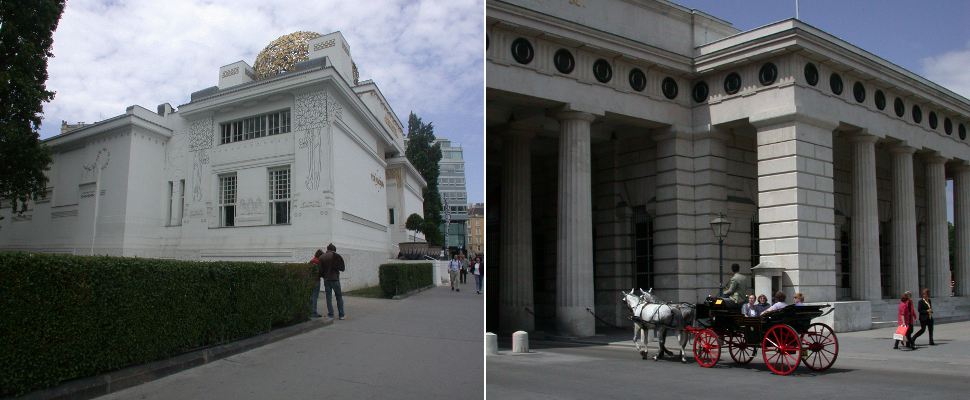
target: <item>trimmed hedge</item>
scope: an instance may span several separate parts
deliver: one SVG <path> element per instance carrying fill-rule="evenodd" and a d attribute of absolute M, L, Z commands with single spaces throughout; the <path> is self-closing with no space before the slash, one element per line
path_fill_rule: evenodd
<path fill-rule="evenodd" d="M 380 285 L 386 297 L 391 297 L 409 292 L 410 291 L 428 286 L 433 284 L 433 267 L 431 263 L 393 263 L 391 264 L 382 264 L 379 268 L 379 277 Z"/>
<path fill-rule="evenodd" d="M 0 253 L 0 395 L 20 394 L 55 385 L 66 380 L 94 375 L 112 370 L 165 358 L 203 347 L 248 337 L 282 326 L 308 320 L 310 313 L 309 301 L 316 273 L 310 264 L 279 264 L 244 262 L 202 262 L 110 257 L 91 257 L 18 253 Z"/>

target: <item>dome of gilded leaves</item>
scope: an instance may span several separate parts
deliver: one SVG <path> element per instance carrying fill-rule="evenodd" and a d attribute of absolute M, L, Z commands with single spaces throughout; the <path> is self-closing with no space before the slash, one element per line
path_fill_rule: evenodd
<path fill-rule="evenodd" d="M 268 45 L 258 54 L 254 64 L 254 68 L 257 79 L 264 79 L 274 77 L 284 72 L 292 70 L 294 65 L 298 63 L 309 59 L 309 41 L 322 35 L 318 33 L 306 31 L 299 31 L 279 37 Z"/>

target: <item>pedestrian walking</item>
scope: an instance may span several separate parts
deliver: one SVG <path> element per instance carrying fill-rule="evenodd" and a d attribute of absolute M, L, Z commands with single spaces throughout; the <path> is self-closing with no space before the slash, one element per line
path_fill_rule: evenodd
<path fill-rule="evenodd" d="M 453 255 L 453 259 L 449 263 L 448 271 L 449 273 L 451 289 L 453 291 L 460 291 L 460 289 L 455 286 L 458 282 L 459 271 L 461 268 L 461 263 L 459 259 L 459 255 L 457 253 Z"/>
<path fill-rule="evenodd" d="M 327 318 L 334 318 L 334 312 L 332 302 L 332 295 L 336 298 L 339 320 L 345 320 L 345 313 L 339 277 L 340 272 L 345 271 L 345 264 L 342 256 L 336 253 L 336 247 L 332 243 L 327 246 L 327 251 L 320 257 L 321 269 L 321 277 L 324 281 L 324 285 L 326 293 L 326 302 L 328 311 Z"/>
<path fill-rule="evenodd" d="M 460 283 L 465 284 L 467 280 L 466 275 L 467 275 L 467 271 L 469 267 L 469 263 L 464 254 L 459 254 L 459 261 L 461 262 L 460 277 Z"/>
<path fill-rule="evenodd" d="M 323 316 L 318 313 L 318 299 L 320 291 L 320 281 L 321 275 L 319 275 L 320 267 L 320 257 L 324 254 L 323 250 L 317 249 L 313 257 L 310 261 L 310 263 L 316 266 L 318 270 L 318 274 L 315 278 L 315 282 L 311 296 L 311 314 L 313 318 L 318 318 Z"/>
<path fill-rule="evenodd" d="M 929 288 L 923 288 L 921 291 L 921 299 L 918 303 L 918 314 L 921 327 L 912 337 L 913 342 L 928 329 L 929 345 L 935 345 L 933 334 L 934 322 L 933 315 L 932 302 L 930 298 Z"/>
<path fill-rule="evenodd" d="M 476 257 L 474 263 L 472 264 L 471 271 L 475 279 L 476 289 L 476 294 L 481 294 L 482 288 L 482 280 L 483 264 L 480 257 Z"/>
<path fill-rule="evenodd" d="M 911 300 L 911 292 L 907 291 L 901 297 L 898 309 L 897 323 L 898 323 L 897 333 L 894 337 L 895 341 L 893 349 L 898 349 L 901 337 L 905 336 L 905 341 L 904 345 L 908 345 L 911 350 L 915 350 L 915 346 L 913 345 L 912 330 L 912 324 L 915 317 Z"/>

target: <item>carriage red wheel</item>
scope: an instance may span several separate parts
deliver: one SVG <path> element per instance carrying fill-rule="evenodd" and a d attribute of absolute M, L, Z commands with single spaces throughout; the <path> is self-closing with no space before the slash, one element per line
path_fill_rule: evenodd
<path fill-rule="evenodd" d="M 832 328 L 822 323 L 814 323 L 801 335 L 802 353 L 802 361 L 806 367 L 816 371 L 823 371 L 831 367 L 837 359 L 839 347 L 837 338 Z"/>
<path fill-rule="evenodd" d="M 725 342 L 727 342 L 728 350 L 731 357 L 737 364 L 746 364 L 751 362 L 755 356 L 756 349 L 755 345 L 747 343 L 744 335 L 738 334 L 733 334 L 730 336 L 725 336 Z"/>
<path fill-rule="evenodd" d="M 719 360 L 721 352 L 721 346 L 717 334 L 711 329 L 702 329 L 694 336 L 693 351 L 695 360 L 701 367 L 710 368 L 717 364 Z"/>
<path fill-rule="evenodd" d="M 785 324 L 781 324 L 771 327 L 765 334 L 762 343 L 762 354 L 765 363 L 772 372 L 779 375 L 789 375 L 796 369 L 801 359 L 801 344 L 797 332 L 791 327 Z"/>

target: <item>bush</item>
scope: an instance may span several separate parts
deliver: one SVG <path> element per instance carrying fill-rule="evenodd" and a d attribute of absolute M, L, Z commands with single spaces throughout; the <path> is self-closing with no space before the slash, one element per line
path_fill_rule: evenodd
<path fill-rule="evenodd" d="M 199 348 L 255 335 L 275 327 L 307 320 L 310 313 L 309 301 L 316 274 L 309 264 L 277 264 L 246 262 L 202 262 L 110 257 L 90 257 L 17 253 L 0 253 L 0 396 L 22 393 L 55 385 L 66 380 L 88 376 L 168 357 Z"/>
<path fill-rule="evenodd" d="M 433 284 L 433 267 L 431 263 L 415 263 L 411 264 L 397 263 L 391 264 L 384 264 L 379 267 L 379 277 L 380 285 L 386 297 L 390 297 L 428 286 Z"/>

